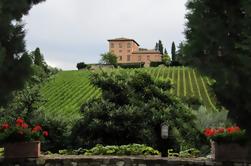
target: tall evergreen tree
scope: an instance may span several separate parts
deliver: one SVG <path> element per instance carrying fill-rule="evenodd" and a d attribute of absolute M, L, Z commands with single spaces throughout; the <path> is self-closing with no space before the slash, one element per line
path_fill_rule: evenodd
<path fill-rule="evenodd" d="M 176 52 L 176 62 L 177 60 L 180 64 L 184 65 L 185 64 L 185 60 L 184 45 L 182 41 L 180 44 L 179 42 L 178 49 Z"/>
<path fill-rule="evenodd" d="M 216 82 L 214 86 L 214 89 L 218 99 L 224 107 L 225 106 L 230 112 L 230 117 L 236 121 L 241 127 L 246 128 L 251 137 L 251 123 L 250 119 L 251 115 L 251 106 L 250 102 L 251 96 L 251 48 L 250 50 L 251 42 L 251 1 L 247 0 L 219 0 L 221 1 L 213 0 L 188 0 L 187 7 L 189 11 L 186 17 L 188 21 L 185 33 L 186 34 L 187 42 L 185 49 L 186 54 L 189 58 L 190 64 L 194 65 L 203 71 L 212 75 Z"/>
<path fill-rule="evenodd" d="M 161 40 L 160 39 L 158 44 L 159 46 L 159 50 L 162 55 L 164 54 L 164 48 Z"/>
<path fill-rule="evenodd" d="M 0 105 L 6 104 L 10 97 L 12 91 L 23 87 L 24 81 L 27 79 L 31 72 L 30 65 L 31 65 L 31 61 L 29 57 L 25 52 L 25 43 L 24 41 L 25 33 L 22 22 L 22 17 L 27 14 L 33 5 L 44 0 L 23 0 L 19 1 L 13 0 L 1 0 L 0 3 Z"/>
<path fill-rule="evenodd" d="M 163 55 L 164 53 L 164 47 L 161 40 L 160 40 L 156 43 L 155 48 L 155 50 L 158 51 Z"/>
<path fill-rule="evenodd" d="M 165 47 L 164 54 L 167 55 L 168 53 L 166 49 Z"/>
<path fill-rule="evenodd" d="M 176 47 L 174 42 L 172 42 L 171 53 L 172 57 L 172 61 L 176 61 Z"/>
<path fill-rule="evenodd" d="M 41 53 L 39 48 L 36 48 L 34 52 L 33 51 L 34 57 L 34 64 L 38 65 L 39 66 L 44 67 L 45 63 L 43 55 Z"/>
<path fill-rule="evenodd" d="M 155 46 L 155 50 L 158 51 L 159 51 L 159 43 L 157 42 Z"/>

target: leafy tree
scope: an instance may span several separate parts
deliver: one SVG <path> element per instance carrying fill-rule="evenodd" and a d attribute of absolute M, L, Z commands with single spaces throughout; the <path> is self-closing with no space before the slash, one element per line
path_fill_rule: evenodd
<path fill-rule="evenodd" d="M 6 105 L 8 100 L 10 100 L 11 95 L 11 91 L 22 88 L 26 79 L 28 78 L 31 73 L 30 64 L 31 66 L 31 61 L 29 57 L 25 52 L 25 44 L 24 39 L 25 35 L 24 26 L 22 23 L 22 19 L 23 15 L 26 15 L 33 5 L 44 0 L 24 0 L 20 1 L 10 0 L 1 0 L 0 3 L 0 81 L 0 105 Z"/>
<path fill-rule="evenodd" d="M 166 65 L 170 65 L 171 61 L 171 59 L 169 55 L 168 54 L 164 54 L 162 58 L 162 62 Z"/>
<path fill-rule="evenodd" d="M 15 97 L 12 101 L 6 108 L 1 110 L 0 113 L 0 121 L 10 120 L 14 120 L 18 117 L 22 117 L 26 120 L 25 121 L 31 124 L 34 122 L 41 121 L 43 114 L 41 109 L 40 106 L 45 101 L 41 95 L 39 86 L 36 86 L 32 85 L 32 87 L 28 85 L 22 90 L 14 92 L 15 96 Z"/>
<path fill-rule="evenodd" d="M 72 132 L 72 137 L 73 145 L 78 146 L 91 147 L 96 145 L 94 144 L 117 145 L 121 145 L 135 143 L 146 144 L 155 147 L 160 148 L 160 127 L 161 123 L 168 121 L 171 127 L 170 146 L 171 147 L 178 149 L 180 144 L 194 146 L 194 141 L 198 145 L 200 144 L 194 140 L 198 140 L 200 134 L 198 134 L 193 122 L 194 117 L 191 113 L 191 110 L 180 101 L 169 93 L 171 86 L 170 81 L 162 80 L 155 80 L 148 74 L 139 72 L 130 74 L 122 71 L 116 72 L 104 72 L 93 74 L 91 81 L 94 85 L 102 90 L 102 97 L 88 102 L 82 105 L 81 110 L 83 116 L 77 123 Z"/>
<path fill-rule="evenodd" d="M 88 65 L 83 62 L 79 62 L 81 63 L 77 63 L 77 66 L 78 70 L 87 68 Z"/>
<path fill-rule="evenodd" d="M 176 61 L 176 47 L 174 42 L 172 42 L 171 53 L 172 57 L 172 61 Z"/>
<path fill-rule="evenodd" d="M 229 114 L 232 119 L 242 127 L 247 129 L 250 136 L 251 134 L 251 122 L 249 117 L 251 117 L 251 106 L 250 102 L 251 96 L 251 91 L 250 87 L 251 83 L 251 51 L 250 47 L 251 43 L 251 2 L 246 0 L 223 0 L 219 1 L 205 0 L 201 0 L 193 1 L 191 0 L 186 4 L 189 11 L 186 17 L 188 21 L 185 33 L 187 40 L 185 51 L 189 61 L 189 63 L 197 67 L 202 71 L 211 74 L 216 81 L 214 88 L 217 97 L 221 104 L 229 110 Z"/>
<path fill-rule="evenodd" d="M 107 53 L 101 54 L 101 63 L 104 64 L 108 64 L 112 65 L 117 66 L 117 56 L 111 52 L 109 52 Z"/>

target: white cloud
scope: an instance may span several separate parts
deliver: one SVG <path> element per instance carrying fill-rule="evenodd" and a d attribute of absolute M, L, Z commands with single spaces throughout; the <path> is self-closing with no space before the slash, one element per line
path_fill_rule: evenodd
<path fill-rule="evenodd" d="M 45 59 L 47 59 L 57 66 L 66 69 L 75 69 L 76 63 L 80 60 L 90 63 L 98 62 L 100 53 L 107 51 L 107 39 L 118 37 L 128 37 L 133 38 L 139 42 L 142 47 L 152 48 L 157 40 L 161 39 L 169 52 L 173 40 L 177 43 L 184 39 L 182 32 L 184 31 L 185 0 L 97 0 L 49 0 L 36 6 L 30 11 L 30 15 L 25 17 L 27 32 L 27 37 L 26 37 L 28 49 L 33 49 L 39 46 L 45 55 Z"/>

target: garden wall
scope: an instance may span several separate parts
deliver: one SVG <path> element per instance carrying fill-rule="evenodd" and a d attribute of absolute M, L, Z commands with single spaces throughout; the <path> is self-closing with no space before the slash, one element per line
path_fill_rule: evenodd
<path fill-rule="evenodd" d="M 90 157 L 82 156 L 45 156 L 38 159 L 16 159 L 8 160 L 0 157 L 0 166 L 251 166 L 251 162 L 249 163 L 233 162 L 225 162 L 227 163 L 219 162 L 215 162 L 210 160 L 194 159 L 171 159 L 156 157 L 116 157 L 94 156 Z"/>

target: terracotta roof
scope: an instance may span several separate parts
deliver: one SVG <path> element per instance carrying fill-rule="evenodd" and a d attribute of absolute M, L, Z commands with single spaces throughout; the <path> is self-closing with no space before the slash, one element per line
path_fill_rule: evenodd
<path fill-rule="evenodd" d="M 162 54 L 158 51 L 154 50 L 141 50 L 137 51 L 131 53 L 133 54 Z"/>
<path fill-rule="evenodd" d="M 120 38 L 110 39 L 107 41 L 132 41 L 135 42 L 139 47 L 139 44 L 133 39 L 131 39 L 122 37 Z"/>

